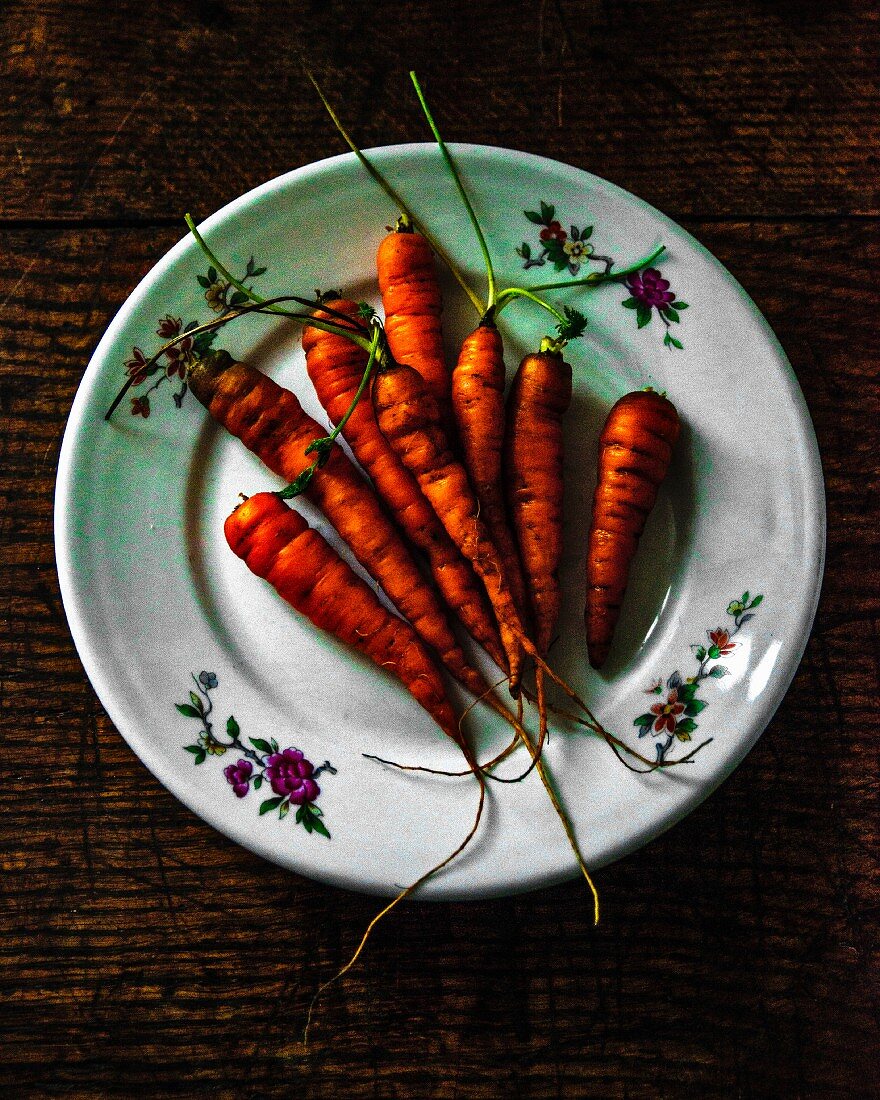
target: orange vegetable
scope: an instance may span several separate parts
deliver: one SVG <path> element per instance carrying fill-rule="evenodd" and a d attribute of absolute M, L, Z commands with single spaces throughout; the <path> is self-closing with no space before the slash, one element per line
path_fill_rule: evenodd
<path fill-rule="evenodd" d="M 469 666 L 436 594 L 421 574 L 404 542 L 365 481 L 339 446 L 332 448 L 327 462 L 309 482 L 306 494 L 324 513 L 354 554 L 424 641 L 435 650 L 446 668 L 468 686 L 478 674 Z M 296 396 L 254 368 L 234 361 L 224 350 L 208 354 L 191 368 L 189 382 L 193 393 L 216 420 L 236 436 L 274 472 L 291 482 L 312 462 L 305 448 L 315 439 L 327 435 L 323 427 L 305 413 Z"/>
<path fill-rule="evenodd" d="M 525 356 L 511 384 L 507 405 L 506 469 L 508 499 L 514 529 L 516 533 L 535 627 L 535 642 L 542 655 L 547 653 L 562 603 L 558 573 L 563 543 L 563 441 L 562 421 L 571 401 L 572 387 L 572 369 L 559 353 L 545 351 Z"/>
<path fill-rule="evenodd" d="M 592 667 L 600 668 L 607 658 L 627 584 L 632 561 L 647 518 L 655 504 L 658 489 L 667 473 L 680 428 L 677 410 L 665 396 L 649 389 L 626 394 L 612 407 L 600 437 L 598 473 L 586 563 L 587 589 L 585 620 L 589 656 Z"/>
<path fill-rule="evenodd" d="M 431 247 L 424 236 L 403 225 L 383 238 L 377 253 L 377 272 L 385 316 L 385 330 L 391 354 L 397 362 L 411 366 L 421 375 L 438 404 L 446 424 L 451 424 L 450 388 L 451 380 L 444 354 L 441 323 L 442 299 Z"/>
<path fill-rule="evenodd" d="M 273 493 L 263 492 L 250 497 L 228 517 L 223 528 L 229 546 L 255 574 L 269 581 L 284 599 L 317 626 L 367 656 L 380 667 L 393 673 L 449 736 L 471 757 L 452 707 L 446 695 L 440 671 L 409 624 L 389 611 L 374 592 L 306 521 Z"/>
<path fill-rule="evenodd" d="M 372 399 L 380 429 L 413 475 L 452 539 L 472 565 L 484 584 L 497 620 L 509 664 L 511 688 L 517 690 L 521 671 L 521 646 L 530 647 L 505 576 L 499 554 L 481 517 L 479 503 L 470 485 L 465 468 L 452 454 L 438 405 L 417 372 L 407 365 L 391 363 L 382 368 L 373 380 Z"/>
<path fill-rule="evenodd" d="M 472 569 L 454 545 L 415 480 L 380 431 L 369 398 L 364 398 L 357 405 L 345 425 L 344 437 L 398 524 L 413 544 L 424 553 L 432 575 L 447 604 L 478 642 L 501 664 L 505 660 L 496 628 L 481 586 Z M 322 404 L 333 422 L 338 423 L 352 404 L 367 362 L 367 352 L 345 337 L 313 327 L 305 327 L 303 334 L 307 370 Z M 326 303 L 333 311 L 356 317 L 357 304 L 344 299 Z"/>
<path fill-rule="evenodd" d="M 502 339 L 495 324 L 485 320 L 464 340 L 452 377 L 452 402 L 464 463 L 480 505 L 480 514 L 499 553 L 505 574 L 518 610 L 524 621 L 528 610 L 528 600 L 516 543 L 508 523 L 503 484 L 502 455 L 505 431 L 504 391 L 506 382 Z"/>

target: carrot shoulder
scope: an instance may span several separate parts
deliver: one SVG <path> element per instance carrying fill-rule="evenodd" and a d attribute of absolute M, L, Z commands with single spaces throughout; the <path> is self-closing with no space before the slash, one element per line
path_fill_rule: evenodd
<path fill-rule="evenodd" d="M 305 494 L 321 509 L 360 562 L 422 638 L 435 649 L 444 665 L 457 677 L 468 677 L 472 672 L 435 593 L 423 577 L 404 542 L 366 482 L 339 446 L 333 448 L 326 464 L 311 481 Z M 325 429 L 305 413 L 295 395 L 249 365 L 234 362 L 228 353 L 217 351 L 201 359 L 191 370 L 189 380 L 192 391 L 216 421 L 236 436 L 274 472 L 290 483 L 312 462 L 304 450 L 315 439 L 326 435 Z"/>
<path fill-rule="evenodd" d="M 643 390 L 624 395 L 611 409 L 600 437 L 597 486 L 595 492 L 586 563 L 587 589 L 585 620 L 590 665 L 599 669 L 607 659 L 628 580 L 632 561 L 647 518 L 655 504 L 659 487 L 666 475 L 680 427 L 677 411 L 666 397 L 652 390 Z"/>
<path fill-rule="evenodd" d="M 411 366 L 419 372 L 439 405 L 444 418 L 450 418 L 450 374 L 445 359 L 442 335 L 442 297 L 432 250 L 424 236 L 412 230 L 398 229 L 388 234 L 380 244 L 377 255 L 377 273 L 385 317 L 385 330 L 391 352 L 397 362 Z"/>
<path fill-rule="evenodd" d="M 478 642 L 500 663 L 504 660 L 497 632 L 481 586 L 472 569 L 454 545 L 412 475 L 402 463 L 379 429 L 369 398 L 365 397 L 356 405 L 345 426 L 344 437 L 395 520 L 413 544 L 424 553 L 432 576 L 447 604 Z M 321 403 L 334 423 L 338 423 L 351 406 L 366 366 L 367 353 L 345 337 L 314 327 L 306 327 L 302 333 L 307 369 Z M 345 299 L 326 303 L 333 311 L 354 317 L 357 313 L 357 304 Z"/>
<path fill-rule="evenodd" d="M 563 549 L 563 417 L 570 404 L 572 391 L 572 369 L 559 353 L 542 352 L 525 356 L 514 376 L 507 405 L 506 467 L 508 496 L 513 526 L 516 533 L 535 627 L 535 642 L 540 652 L 546 655 L 560 611 L 561 595 L 558 571 Z"/>
<path fill-rule="evenodd" d="M 273 493 L 263 492 L 250 497 L 228 517 L 223 528 L 229 546 L 255 574 L 270 582 L 283 598 L 318 627 L 358 650 L 380 667 L 395 674 L 444 731 L 460 746 L 466 747 L 453 709 L 445 693 L 441 674 L 410 625 L 390 612 L 380 601 L 374 592 L 302 517 Z"/>

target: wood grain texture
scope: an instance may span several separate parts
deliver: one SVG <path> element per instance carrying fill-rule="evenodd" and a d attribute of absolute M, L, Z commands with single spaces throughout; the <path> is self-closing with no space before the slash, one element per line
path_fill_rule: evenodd
<path fill-rule="evenodd" d="M 516 6 L 391 5 L 169 3 L 156 12 L 130 4 L 12 2 L 0 9 L 6 66 L 0 77 L 0 304 L 0 743 L 3 753 L 0 865 L 0 1092 L 17 1096 L 508 1098 L 868 1097 L 878 1095 L 878 713 L 880 690 L 880 422 L 876 359 L 880 333 L 874 277 L 880 258 L 876 195 L 875 15 L 864 4 L 573 4 L 562 0 Z M 337 149 L 293 63 L 306 19 L 312 55 L 366 143 L 402 140 L 421 133 L 411 105 L 397 113 L 407 66 L 424 75 L 449 137 L 502 143 L 575 161 L 633 189 L 677 217 L 734 272 L 767 316 L 792 361 L 815 424 L 826 476 L 829 521 L 827 570 L 818 615 L 801 669 L 768 731 L 737 772 L 695 813 L 645 849 L 598 873 L 605 918 L 594 931 L 586 892 L 575 883 L 531 895 L 470 904 L 409 904 L 377 931 L 363 964 L 326 997 L 307 1054 L 297 1044 L 310 994 L 346 960 L 376 901 L 306 881 L 255 859 L 197 820 L 155 781 L 116 734 L 88 685 L 67 630 L 54 569 L 51 522 L 55 465 L 66 415 L 92 348 L 130 289 L 180 235 L 183 207 L 205 213 L 269 176 Z M 363 28 L 375 29 L 376 50 L 363 58 Z"/>

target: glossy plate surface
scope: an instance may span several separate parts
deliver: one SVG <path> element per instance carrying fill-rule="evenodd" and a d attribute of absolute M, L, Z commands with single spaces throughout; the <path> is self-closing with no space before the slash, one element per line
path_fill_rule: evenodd
<path fill-rule="evenodd" d="M 691 236 L 638 198 L 569 165 L 491 147 L 453 146 L 505 285 L 569 279 L 605 269 L 607 256 L 620 268 L 666 244 L 653 275 L 556 297 L 589 313 L 588 335 L 569 348 L 576 389 L 567 421 L 565 604 L 552 663 L 591 703 L 606 726 L 652 760 L 661 751 L 671 760 L 711 737 L 692 763 L 660 773 L 634 775 L 597 739 L 558 722 L 545 756 L 591 866 L 597 867 L 645 843 L 690 811 L 730 773 L 767 726 L 801 660 L 819 593 L 824 549 L 824 494 L 815 437 L 797 380 L 770 328 L 736 280 Z M 300 619 L 226 548 L 221 525 L 239 497 L 280 484 L 212 421 L 189 393 L 178 403 L 190 340 L 159 374 L 134 387 L 109 424 L 102 416 L 127 375 L 177 331 L 211 318 L 233 294 L 188 238 L 169 251 L 135 290 L 106 332 L 83 378 L 64 437 L 56 496 L 57 561 L 70 626 L 86 670 L 110 718 L 147 767 L 197 815 L 259 855 L 315 879 L 375 893 L 391 894 L 447 855 L 467 832 L 478 801 L 474 781 L 398 773 L 365 758 L 364 753 L 453 771 L 462 765 L 456 749 L 398 684 Z M 373 271 L 376 247 L 397 212 L 350 154 L 294 171 L 243 196 L 207 220 L 201 230 L 227 267 L 265 296 L 332 287 L 379 306 Z M 666 391 L 685 424 L 671 472 L 643 538 L 611 658 L 601 676 L 588 669 L 582 630 L 584 544 L 593 490 L 597 436 L 610 405 L 624 392 L 647 385 Z M 540 887 L 574 875 L 572 852 L 536 775 L 517 785 L 494 784 L 478 835 L 465 853 L 421 890 L 425 898 L 481 897 Z M 477 286 L 482 287 L 480 259 L 458 200 L 432 145 L 379 149 L 371 153 Z M 214 341 L 293 388 L 311 414 L 324 422 L 306 374 L 297 329 L 290 322 L 255 316 L 229 325 Z M 501 316 L 509 373 L 549 326 L 545 314 L 516 303 Z M 446 279 L 449 355 L 477 319 L 464 296 Z M 466 720 L 484 755 L 508 742 L 499 724 L 481 707 Z M 525 766 L 521 750 L 501 771 L 514 775 Z M 322 518 L 304 504 L 301 509 L 327 534 Z M 321 771 L 309 785 L 307 760 Z"/>

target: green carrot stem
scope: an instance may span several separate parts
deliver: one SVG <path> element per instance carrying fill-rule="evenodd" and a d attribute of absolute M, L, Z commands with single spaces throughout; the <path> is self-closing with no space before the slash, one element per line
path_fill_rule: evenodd
<path fill-rule="evenodd" d="M 594 272 L 582 279 L 572 279 L 548 283 L 531 285 L 527 289 L 531 291 L 541 291 L 557 289 L 563 289 L 578 286 L 596 286 L 611 282 L 617 282 L 631 274 L 636 273 L 654 262 L 666 249 L 666 245 L 661 245 L 648 256 L 625 268 L 613 273 L 606 273 Z M 513 291 L 521 288 L 507 288 L 499 294 L 499 301 L 505 297 Z"/>
<path fill-rule="evenodd" d="M 374 364 L 380 356 L 380 345 L 383 334 L 381 329 L 376 325 L 369 347 L 369 356 L 357 390 L 349 407 L 329 435 L 315 439 L 306 447 L 305 454 L 316 453 L 316 457 L 310 466 L 303 470 L 292 483 L 276 493 L 280 500 L 288 500 L 304 492 L 318 469 L 326 463 L 337 438 L 341 433 L 361 398 L 370 379 Z"/>
<path fill-rule="evenodd" d="M 488 296 L 487 309 L 495 305 L 496 297 L 496 285 L 492 261 L 485 237 L 468 195 L 463 185 L 458 171 L 433 117 L 415 72 L 409 74 L 424 114 L 433 134 L 446 164 L 452 176 L 476 235 L 485 265 L 488 284 Z"/>
<path fill-rule="evenodd" d="M 437 239 L 415 215 L 401 195 L 388 180 L 360 149 L 349 134 L 312 74 L 306 70 L 306 74 L 313 85 L 339 134 L 372 178 L 378 184 L 400 211 L 407 224 L 422 235 L 459 284 L 479 314 L 483 314 L 483 304 L 467 282 L 460 270 Z"/>

